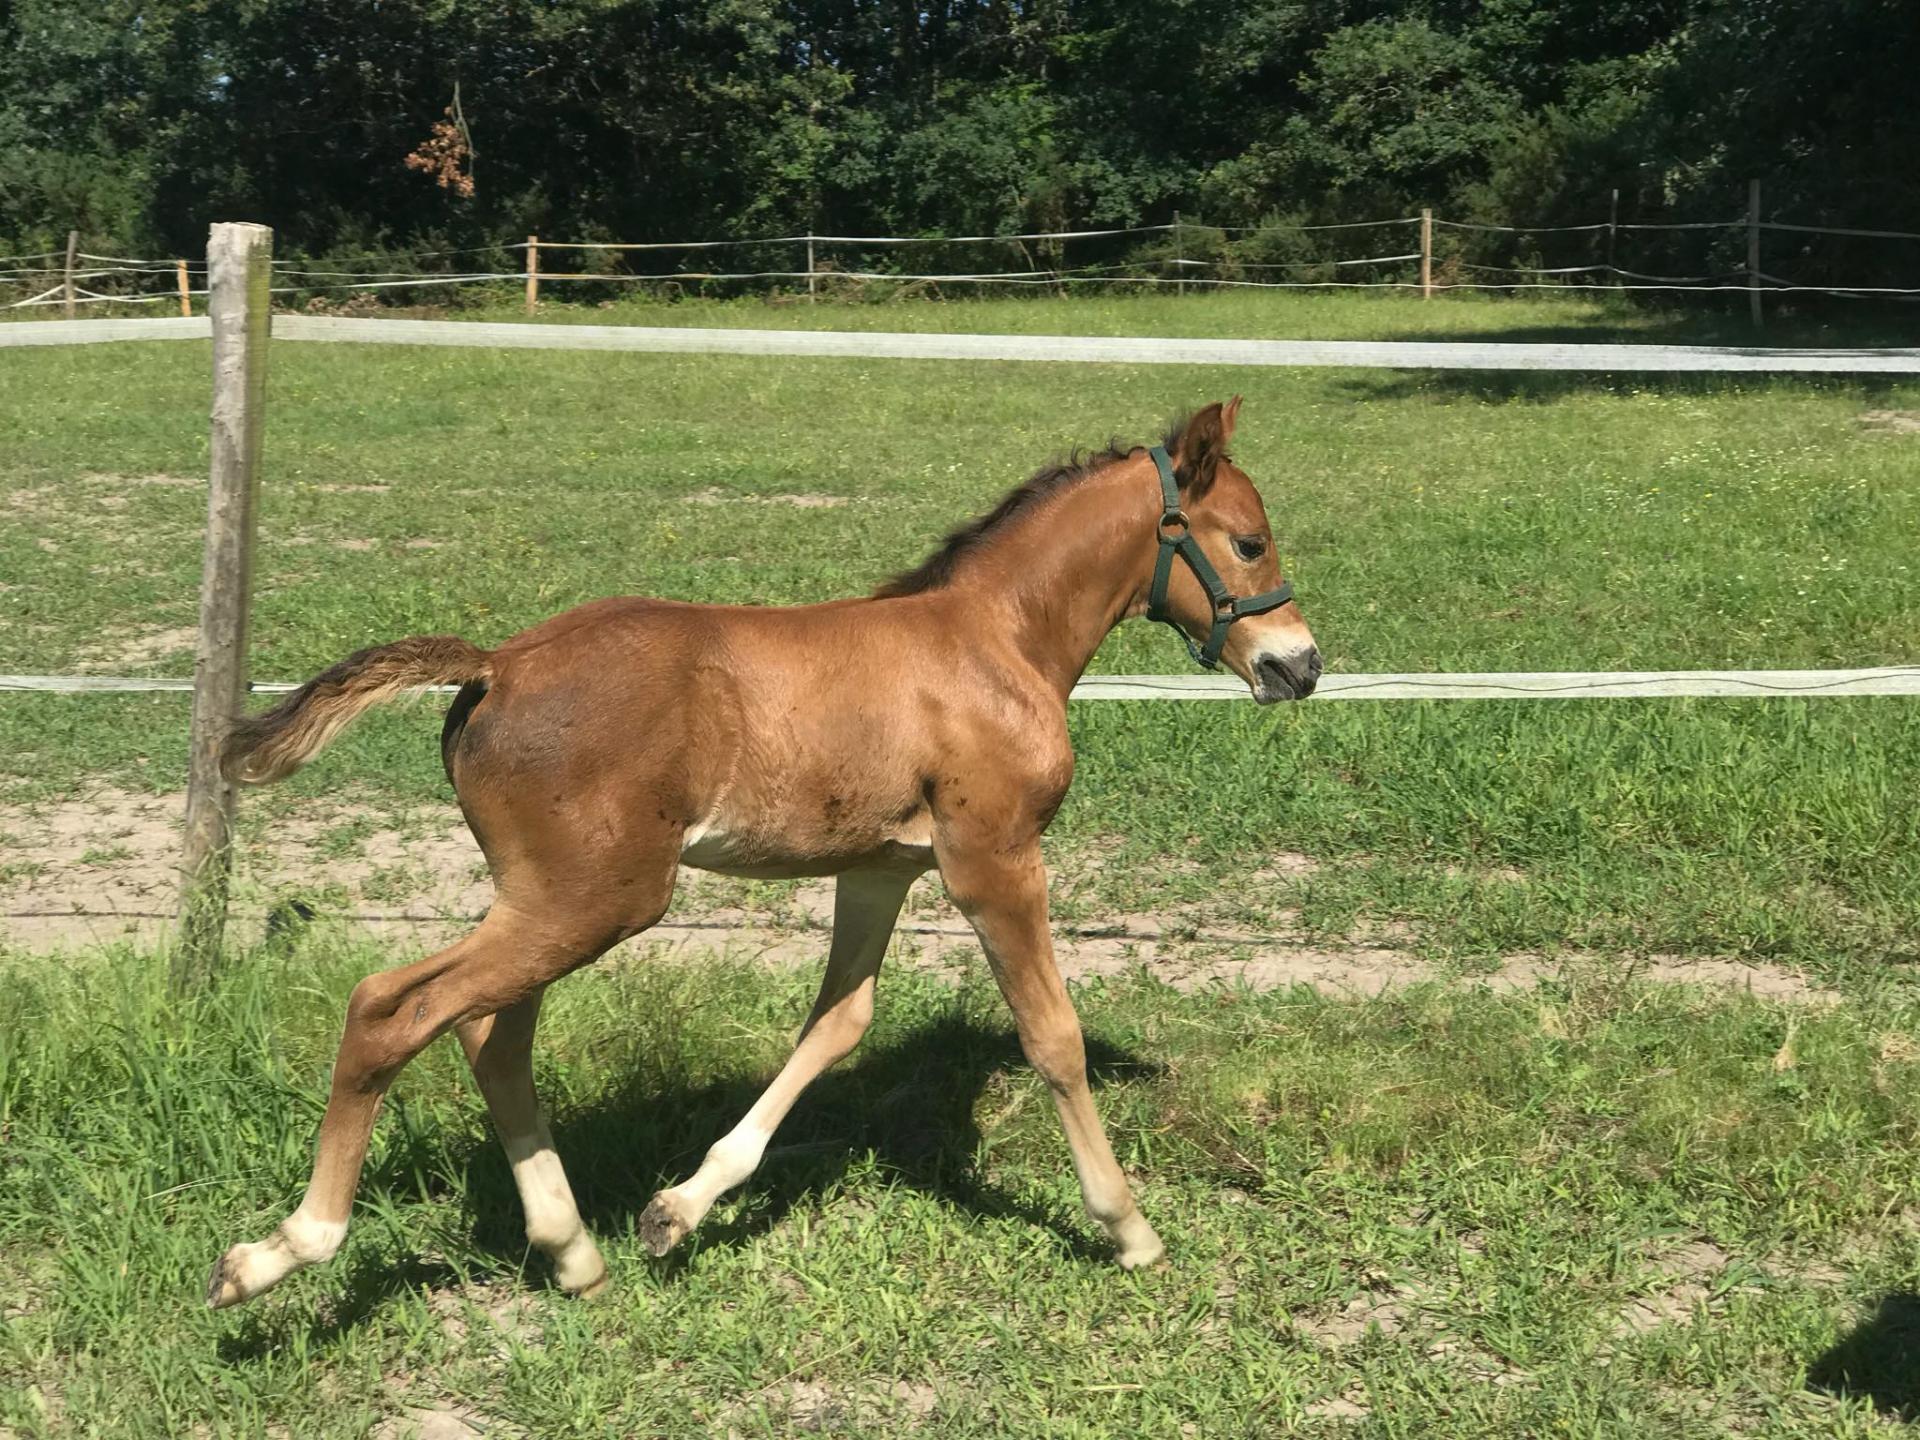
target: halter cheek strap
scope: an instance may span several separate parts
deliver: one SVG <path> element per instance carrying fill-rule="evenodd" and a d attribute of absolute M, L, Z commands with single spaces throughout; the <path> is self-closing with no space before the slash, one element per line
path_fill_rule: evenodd
<path fill-rule="evenodd" d="M 1159 546 L 1149 595 L 1147 617 L 1177 629 L 1195 661 L 1206 669 L 1216 669 L 1231 625 L 1236 620 L 1276 609 L 1293 599 L 1293 585 L 1288 581 L 1273 590 L 1246 598 L 1233 597 L 1191 533 L 1190 521 L 1182 508 L 1175 473 L 1165 447 L 1156 445 L 1149 450 L 1158 471 L 1164 508 L 1158 523 Z M 1183 559 L 1208 596 L 1213 611 L 1210 631 L 1204 646 L 1196 646 L 1165 605 L 1175 553 Z"/>

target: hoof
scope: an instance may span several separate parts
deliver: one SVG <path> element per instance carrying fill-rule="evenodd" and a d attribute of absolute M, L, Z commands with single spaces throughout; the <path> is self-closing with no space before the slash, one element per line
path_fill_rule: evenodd
<path fill-rule="evenodd" d="M 678 1204 L 664 1191 L 655 1196 L 639 1221 L 642 1239 L 650 1253 L 656 1257 L 664 1256 L 690 1232 L 692 1225 L 683 1215 Z"/>
<path fill-rule="evenodd" d="M 1135 1252 L 1120 1252 L 1117 1257 L 1119 1265 L 1128 1272 L 1167 1268 L 1163 1247 Z"/>
<path fill-rule="evenodd" d="M 1117 1259 L 1122 1268 L 1129 1271 L 1143 1270 L 1161 1265 L 1164 1261 L 1164 1245 L 1154 1230 L 1136 1210 L 1132 1215 L 1114 1227 L 1114 1237 L 1117 1243 Z"/>
<path fill-rule="evenodd" d="M 567 1292 L 575 1298 L 581 1300 L 592 1300 L 607 1291 L 609 1280 L 609 1273 L 603 1269 L 597 1278 L 585 1285 Z"/>
<path fill-rule="evenodd" d="M 230 1307 L 250 1298 L 237 1279 L 241 1269 L 239 1252 L 243 1247 L 236 1246 L 225 1253 L 216 1261 L 208 1280 L 205 1297 L 207 1306 L 216 1310 Z"/>
<path fill-rule="evenodd" d="M 576 1297 L 589 1298 L 602 1292 L 607 1287 L 608 1269 L 595 1244 L 582 1229 L 571 1241 L 552 1256 L 555 1280 L 565 1292 Z"/>

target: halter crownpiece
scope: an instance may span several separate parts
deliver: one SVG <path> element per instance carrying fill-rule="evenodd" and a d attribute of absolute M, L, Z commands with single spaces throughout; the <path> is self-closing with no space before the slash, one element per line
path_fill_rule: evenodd
<path fill-rule="evenodd" d="M 1232 622 L 1278 608 L 1294 598 L 1291 581 L 1255 596 L 1238 598 L 1229 592 L 1191 532 L 1190 522 L 1181 505 L 1177 479 L 1165 446 L 1154 445 L 1149 452 L 1157 468 L 1162 494 L 1163 510 L 1158 523 L 1159 546 L 1148 601 L 1147 618 L 1170 625 L 1182 636 L 1193 659 L 1205 669 L 1216 669 Z M 1174 554 L 1183 559 L 1208 596 L 1213 608 L 1211 628 L 1204 647 L 1197 646 L 1165 607 Z"/>

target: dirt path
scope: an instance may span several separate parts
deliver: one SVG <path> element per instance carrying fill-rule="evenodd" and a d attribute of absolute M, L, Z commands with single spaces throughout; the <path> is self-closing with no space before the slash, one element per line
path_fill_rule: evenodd
<path fill-rule="evenodd" d="M 452 807 L 434 806 L 403 814 L 353 805 L 268 820 L 253 812 L 236 871 L 235 926 L 242 936 L 258 936 L 271 909 L 297 896 L 327 914 L 410 946 L 436 945 L 464 931 L 489 902 L 492 891 L 478 850 Z M 171 927 L 182 798 L 103 790 L 39 807 L 0 809 L 0 939 L 31 951 L 55 951 L 114 940 L 160 938 Z M 1116 975 L 1143 967 L 1179 989 L 1224 982 L 1268 990 L 1304 984 L 1333 993 L 1371 994 L 1448 974 L 1408 949 L 1382 944 L 1319 945 L 1282 933 L 1261 933 L 1188 915 L 1115 914 L 1056 926 L 1056 952 L 1069 979 Z M 673 956 L 723 952 L 780 964 L 814 965 L 821 962 L 833 911 L 831 881 L 759 885 L 684 870 L 672 914 L 638 943 Z M 980 960 L 974 938 L 929 878 L 916 886 L 901 922 L 893 962 L 956 975 Z M 1745 989 L 1764 997 L 1820 1003 L 1836 997 L 1797 971 L 1721 957 L 1665 956 L 1632 963 L 1633 973 L 1644 979 Z M 1465 978 L 1499 989 L 1529 989 L 1545 978 L 1572 973 L 1621 974 L 1630 962 L 1603 957 L 1546 958 L 1516 953 L 1490 973 Z"/>

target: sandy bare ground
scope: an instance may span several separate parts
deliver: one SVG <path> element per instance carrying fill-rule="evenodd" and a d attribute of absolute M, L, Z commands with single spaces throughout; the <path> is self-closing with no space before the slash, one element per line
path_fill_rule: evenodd
<path fill-rule="evenodd" d="M 247 823 L 236 865 L 235 926 L 242 936 L 258 936 L 274 907 L 296 898 L 409 948 L 436 946 L 463 932 L 491 901 L 491 886 L 478 850 L 452 807 L 434 806 L 403 814 L 352 805 Z M 112 940 L 160 938 L 172 924 L 182 798 L 104 789 L 30 808 L 0 808 L 0 940 L 31 951 L 52 952 Z M 1440 974 L 1409 948 L 1391 943 L 1313 944 L 1278 927 L 1265 933 L 1209 921 L 1198 913 L 1114 914 L 1056 926 L 1056 951 L 1069 978 L 1124 974 L 1141 968 L 1182 989 L 1222 982 L 1269 990 L 1303 984 L 1334 993 L 1375 994 Z M 832 913 L 831 881 L 757 885 L 684 870 L 672 913 L 636 945 L 671 955 L 720 952 L 809 966 L 822 961 Z M 928 878 L 911 895 L 896 938 L 893 961 L 955 976 L 980 960 L 973 934 Z M 1640 979 L 1743 989 L 1768 998 L 1823 1003 L 1835 997 L 1795 970 L 1712 956 L 1656 956 L 1631 963 Z M 1526 989 L 1549 977 L 1581 971 L 1622 975 L 1631 962 L 1613 958 L 1518 955 L 1471 981 L 1500 989 Z M 1278 856 L 1260 874 L 1274 882 L 1313 866 L 1305 856 Z"/>

